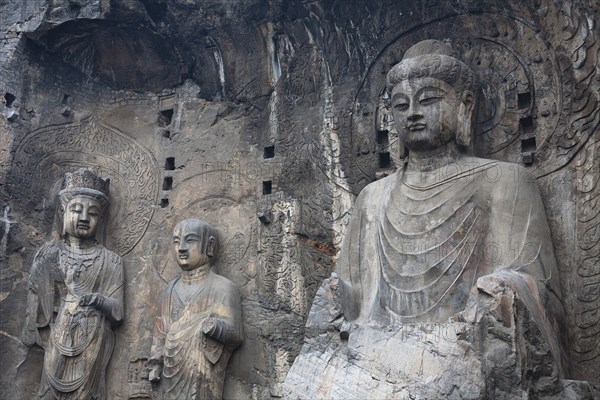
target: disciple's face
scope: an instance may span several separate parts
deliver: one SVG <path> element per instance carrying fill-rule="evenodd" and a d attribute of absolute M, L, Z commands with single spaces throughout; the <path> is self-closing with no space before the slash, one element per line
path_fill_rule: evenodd
<path fill-rule="evenodd" d="M 177 261 L 181 269 L 186 270 L 192 270 L 209 263 L 209 257 L 204 249 L 203 241 L 203 235 L 201 227 L 193 221 L 184 221 L 176 226 L 173 237 L 174 248 Z M 211 236 L 208 241 L 215 239 Z"/>
<path fill-rule="evenodd" d="M 64 221 L 65 233 L 70 236 L 85 240 L 95 239 L 102 216 L 103 209 L 101 204 L 97 199 L 88 196 L 78 195 L 73 198 L 67 203 L 64 215 Z"/>
<path fill-rule="evenodd" d="M 453 141 L 457 132 L 459 121 L 459 107 L 461 100 L 454 87 L 439 79 L 426 77 L 424 78 L 416 78 L 402 81 L 393 87 L 391 100 L 394 120 L 400 136 L 405 146 L 411 150 L 432 150 Z"/>

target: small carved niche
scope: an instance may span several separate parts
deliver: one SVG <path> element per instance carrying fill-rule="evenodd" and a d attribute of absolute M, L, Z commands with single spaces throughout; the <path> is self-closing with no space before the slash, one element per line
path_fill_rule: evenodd
<path fill-rule="evenodd" d="M 160 111 L 159 114 L 157 122 L 160 127 L 166 127 L 170 125 L 173 117 L 174 110 L 171 108 L 172 109 L 168 109 Z"/>
<path fill-rule="evenodd" d="M 69 100 L 70 96 L 68 94 L 64 94 L 61 102 L 64 105 L 68 105 Z"/>
<path fill-rule="evenodd" d="M 167 191 L 172 190 L 173 181 L 173 177 L 164 177 L 163 181 L 162 190 L 163 190 Z"/>
<path fill-rule="evenodd" d="M 382 146 L 386 148 L 389 144 L 389 134 L 387 130 L 382 130 L 377 132 L 377 143 Z"/>
<path fill-rule="evenodd" d="M 12 107 L 13 104 L 16 99 L 16 96 L 12 94 L 7 92 L 4 96 L 5 102 L 6 107 Z"/>
<path fill-rule="evenodd" d="M 532 152 L 536 151 L 536 141 L 535 137 L 530 137 L 528 138 L 523 138 L 521 141 L 521 151 L 524 152 Z"/>
<path fill-rule="evenodd" d="M 272 193 L 272 181 L 263 181 L 262 188 L 263 195 L 267 195 Z"/>
<path fill-rule="evenodd" d="M 532 97 L 530 92 L 524 92 L 522 93 L 518 93 L 517 97 L 518 103 L 518 108 L 521 109 L 528 109 L 531 105 L 531 101 Z"/>
<path fill-rule="evenodd" d="M 169 203 L 169 199 L 167 198 L 162 198 L 160 204 L 161 208 L 165 208 L 168 207 Z"/>
<path fill-rule="evenodd" d="M 167 157 L 165 161 L 165 165 L 164 169 L 167 170 L 175 170 L 175 158 L 173 157 Z"/>
<path fill-rule="evenodd" d="M 170 139 L 171 135 L 171 134 L 170 130 L 166 130 L 162 132 L 162 136 L 168 139 Z"/>
<path fill-rule="evenodd" d="M 388 152 L 383 152 L 379 153 L 379 168 L 390 168 L 391 166 L 391 160 L 390 153 Z"/>
<path fill-rule="evenodd" d="M 521 131 L 521 132 L 525 134 L 529 134 L 533 133 L 534 129 L 534 124 L 532 116 L 527 116 L 529 117 L 522 118 L 519 120 Z"/>
<path fill-rule="evenodd" d="M 274 146 L 269 146 L 264 148 L 263 158 L 266 159 L 270 159 L 274 158 L 275 152 L 275 146 L 273 145 Z"/>

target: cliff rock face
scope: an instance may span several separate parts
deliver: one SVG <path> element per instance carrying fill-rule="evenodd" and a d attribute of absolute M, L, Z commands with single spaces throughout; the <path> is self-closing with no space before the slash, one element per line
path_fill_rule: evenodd
<path fill-rule="evenodd" d="M 266 398 L 283 396 L 283 380 L 302 347 L 308 313 L 320 283 L 331 274 L 356 196 L 365 185 L 398 169 L 407 154 L 391 124 L 384 75 L 413 43 L 428 38 L 450 41 L 480 78 L 484 88 L 474 149 L 479 156 L 523 164 L 537 179 L 551 229 L 567 314 L 570 378 L 600 384 L 600 38 L 598 2 L 591 0 L 551 0 L 486 2 L 466 0 L 357 1 L 215 0 L 70 0 L 24 1 L 0 0 L 0 247 L 0 347 L 2 354 L 0 398 L 29 399 L 36 393 L 44 351 L 21 343 L 29 271 L 37 249 L 50 238 L 56 210 L 56 196 L 63 173 L 90 166 L 111 180 L 112 204 L 105 245 L 123 258 L 125 274 L 125 322 L 116 329 L 116 345 L 106 373 L 110 399 L 151 398 L 146 367 L 160 292 L 178 271 L 172 252 L 172 227 L 184 218 L 201 218 L 219 229 L 222 243 L 218 271 L 240 289 L 245 341 L 233 354 L 226 373 L 224 398 Z"/>

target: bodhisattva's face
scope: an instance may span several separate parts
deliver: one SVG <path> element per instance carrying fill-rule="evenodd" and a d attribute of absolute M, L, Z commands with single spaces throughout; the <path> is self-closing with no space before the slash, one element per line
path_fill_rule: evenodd
<path fill-rule="evenodd" d="M 412 79 L 403 81 L 393 87 L 391 101 L 394 120 L 399 134 L 405 146 L 411 150 L 431 150 L 442 146 L 454 140 L 459 124 L 459 107 L 461 99 L 454 87 L 443 81 L 435 78 L 426 77 Z"/>
<path fill-rule="evenodd" d="M 65 233 L 71 237 L 87 240 L 95 239 L 102 218 L 103 210 L 101 203 L 96 198 L 85 196 L 75 196 L 75 197 L 68 202 L 64 213 Z"/>
<path fill-rule="evenodd" d="M 202 247 L 203 239 L 201 231 L 194 224 L 186 223 L 176 226 L 174 233 L 173 240 L 176 260 L 181 269 L 186 270 L 193 270 L 209 263 L 209 257 Z"/>

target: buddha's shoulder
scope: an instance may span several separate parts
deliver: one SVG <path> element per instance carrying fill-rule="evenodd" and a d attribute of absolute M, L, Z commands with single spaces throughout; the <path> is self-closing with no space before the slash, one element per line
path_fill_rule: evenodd
<path fill-rule="evenodd" d="M 395 185 L 397 181 L 399 176 L 399 171 L 396 172 L 378 180 L 368 184 L 361 191 L 357 200 L 363 200 L 370 199 L 374 197 L 379 198 L 383 192 L 387 190 Z"/>
<path fill-rule="evenodd" d="M 525 167 L 520 164 L 476 157 L 466 157 L 461 160 L 464 170 L 471 171 L 479 174 L 485 177 L 485 180 L 493 184 L 502 184 L 512 186 L 535 184 L 536 179 Z"/>

